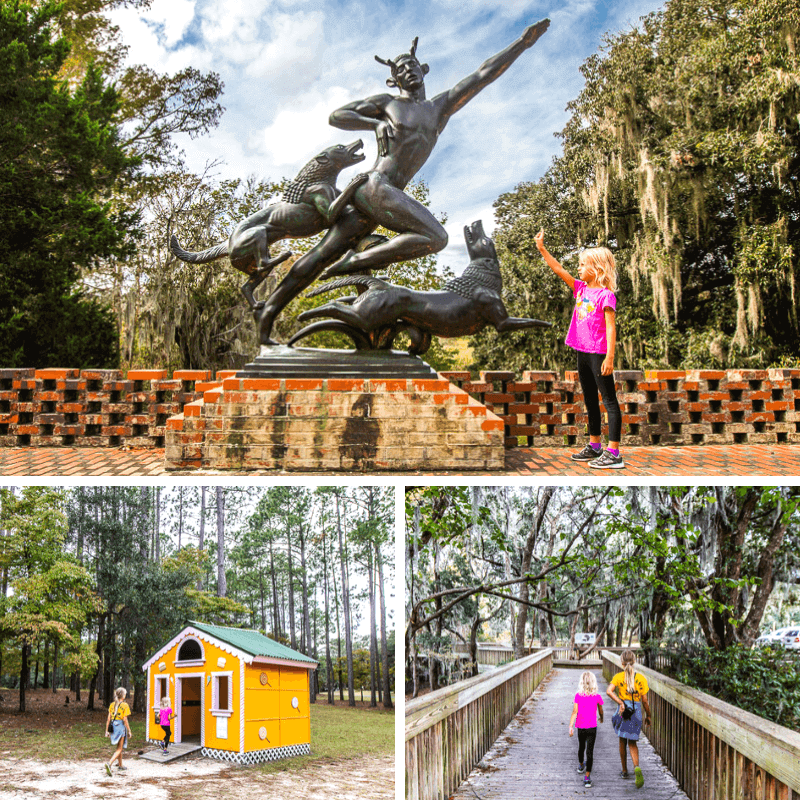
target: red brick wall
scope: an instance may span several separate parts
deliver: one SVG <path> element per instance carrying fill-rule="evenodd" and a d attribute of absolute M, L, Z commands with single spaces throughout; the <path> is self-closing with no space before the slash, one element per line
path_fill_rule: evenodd
<path fill-rule="evenodd" d="M 164 446 L 166 419 L 183 411 L 186 404 L 202 398 L 204 392 L 235 372 L 220 372 L 214 382 L 207 371 L 176 371 L 170 379 L 165 370 L 90 370 L 64 369 L 0 369 L 0 446 Z M 774 369 L 766 370 L 615 372 L 617 391 L 623 415 L 623 443 L 629 445 L 800 442 L 800 370 Z M 522 372 L 482 372 L 476 381 L 468 372 L 450 372 L 442 374 L 504 419 L 506 448 L 523 444 L 574 445 L 585 437 L 586 413 L 576 373 Z"/>
<path fill-rule="evenodd" d="M 764 370 L 619 371 L 615 373 L 617 394 L 623 417 L 623 443 L 629 445 L 667 445 L 800 442 L 800 370 L 772 369 Z M 576 372 L 566 372 L 563 378 L 552 372 L 523 372 L 520 377 L 511 372 L 481 372 L 477 382 L 466 372 L 442 373 L 505 420 L 505 447 L 521 444 L 573 445 L 584 440 L 587 422 L 583 397 Z M 603 434 L 607 436 L 607 427 L 604 423 Z"/>

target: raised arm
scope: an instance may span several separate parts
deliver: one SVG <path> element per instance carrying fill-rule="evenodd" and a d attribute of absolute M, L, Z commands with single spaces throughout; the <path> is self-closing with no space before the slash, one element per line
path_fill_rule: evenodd
<path fill-rule="evenodd" d="M 568 272 L 562 266 L 549 252 L 544 245 L 544 233 L 541 229 L 534 237 L 534 241 L 540 253 L 551 270 L 567 284 L 571 290 L 574 288 L 575 278 Z"/>
<path fill-rule="evenodd" d="M 550 19 L 544 19 L 526 29 L 520 37 L 505 49 L 486 60 L 475 72 L 460 81 L 456 86 L 434 98 L 434 102 L 441 110 L 443 122 L 451 115 L 460 109 L 483 89 L 504 73 L 521 54 L 532 46 L 549 27 Z"/>

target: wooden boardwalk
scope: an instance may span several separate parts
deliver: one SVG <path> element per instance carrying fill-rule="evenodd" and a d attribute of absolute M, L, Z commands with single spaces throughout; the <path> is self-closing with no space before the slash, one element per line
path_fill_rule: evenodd
<path fill-rule="evenodd" d="M 617 800 L 626 796 L 643 800 L 689 800 L 643 735 L 639 741 L 640 764 L 645 778 L 644 788 L 636 790 L 633 778 L 633 766 L 628 755 L 629 779 L 621 779 L 618 740 L 610 723 L 612 701 L 605 694 L 607 684 L 599 669 L 592 670 L 597 678 L 600 691 L 604 698 L 605 721 L 598 729 L 592 774 L 593 788 L 583 789 L 583 773 L 577 773 L 577 733 L 571 739 L 567 734 L 580 670 L 554 669 L 520 711 L 454 795 L 452 800 L 552 800 L 582 795 L 600 800 Z"/>

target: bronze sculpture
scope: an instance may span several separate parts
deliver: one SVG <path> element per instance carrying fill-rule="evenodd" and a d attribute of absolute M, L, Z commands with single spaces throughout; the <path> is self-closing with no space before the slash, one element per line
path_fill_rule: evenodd
<path fill-rule="evenodd" d="M 392 76 L 386 83 L 400 94 L 382 94 L 349 104 L 332 113 L 331 125 L 348 130 L 374 130 L 378 144 L 378 158 L 363 182 L 354 188 L 351 204 L 344 208 L 321 242 L 294 263 L 285 277 L 256 314 L 261 345 L 275 345 L 270 336 L 275 319 L 283 308 L 327 269 L 329 276 L 371 269 L 437 252 L 447 245 L 447 233 L 429 211 L 402 190 L 427 160 L 450 117 L 507 70 L 516 59 L 536 42 L 549 26 L 549 20 L 545 19 L 527 28 L 516 41 L 486 61 L 473 73 L 431 100 L 426 99 L 424 77 L 429 69 L 416 58 L 417 38 L 410 51 L 393 60 L 375 59 L 391 68 Z M 399 235 L 367 249 L 358 246 L 380 224 Z"/>
<path fill-rule="evenodd" d="M 280 202 L 267 205 L 238 224 L 228 240 L 201 252 L 190 252 L 182 248 L 175 234 L 170 237 L 170 248 L 175 256 L 186 262 L 202 264 L 227 256 L 235 268 L 250 276 L 241 290 L 252 310 L 260 309 L 264 304 L 255 302 L 253 292 L 270 273 L 275 266 L 291 256 L 291 252 L 286 251 L 275 257 L 270 257 L 269 246 L 282 239 L 308 237 L 319 233 L 332 224 L 352 197 L 353 191 L 368 178 L 365 174 L 356 176 L 341 194 L 337 189 L 336 180 L 341 171 L 364 160 L 363 143 L 360 139 L 348 145 L 335 145 L 327 148 L 309 161 L 287 187 Z"/>
<path fill-rule="evenodd" d="M 312 295 L 347 286 L 367 287 L 360 295 L 336 300 L 302 313 L 298 319 L 306 320 L 322 317 L 333 318 L 315 323 L 295 334 L 289 344 L 322 330 L 334 330 L 350 335 L 358 349 L 390 350 L 396 335 L 404 330 L 411 339 L 410 354 L 422 355 L 430 346 L 432 336 L 457 337 L 476 334 L 491 323 L 499 332 L 536 327 L 551 327 L 551 323 L 525 318 L 510 318 L 502 301 L 502 277 L 493 241 L 485 235 L 481 220 L 463 228 L 471 263 L 464 272 L 437 291 L 418 291 L 389 284 L 380 278 L 369 276 L 354 276 L 336 280 L 315 290 Z"/>

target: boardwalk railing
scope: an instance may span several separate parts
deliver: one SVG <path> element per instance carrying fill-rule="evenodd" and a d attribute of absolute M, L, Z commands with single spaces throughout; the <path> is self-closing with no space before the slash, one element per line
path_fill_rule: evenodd
<path fill-rule="evenodd" d="M 636 669 L 647 678 L 650 690 L 648 697 L 654 721 L 644 733 L 691 800 L 800 800 L 800 734 L 750 713 L 637 664 Z M 621 668 L 620 658 L 604 649 L 602 655 L 604 677 L 609 681 Z M 753 693 L 758 692 L 760 687 L 753 685 Z"/>
<path fill-rule="evenodd" d="M 407 800 L 446 800 L 467 776 L 552 668 L 552 650 L 546 650 L 513 662 L 490 673 L 463 681 L 406 703 L 405 739 Z"/>
<path fill-rule="evenodd" d="M 514 652 L 512 647 L 505 645 L 478 643 L 477 664 L 489 666 L 498 666 L 514 659 Z M 566 660 L 580 662 L 575 656 L 576 649 L 563 645 L 550 648 L 536 647 L 525 647 L 526 654 L 533 654 L 551 648 L 554 660 Z M 604 649 L 614 653 L 621 654 L 627 647 L 598 647 L 588 653 L 584 660 L 600 658 L 600 652 Z M 453 645 L 453 652 L 459 654 L 469 654 L 469 644 L 458 642 Z M 656 653 L 656 667 L 663 667 L 664 661 L 669 655 Z M 638 659 L 640 651 L 634 647 Z"/>

